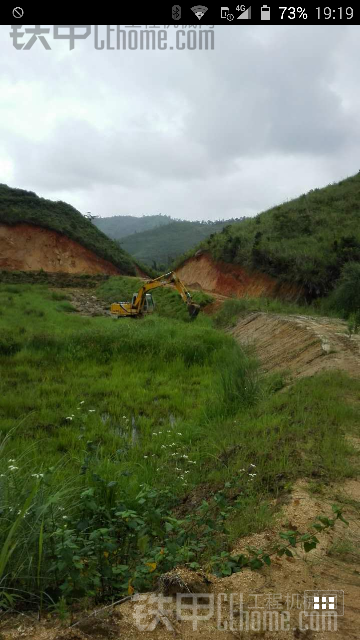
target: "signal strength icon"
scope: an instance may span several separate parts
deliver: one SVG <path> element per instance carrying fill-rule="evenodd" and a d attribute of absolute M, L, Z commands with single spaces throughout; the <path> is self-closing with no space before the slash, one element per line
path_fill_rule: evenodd
<path fill-rule="evenodd" d="M 207 7 L 199 5 L 192 7 L 191 9 L 198 18 L 200 21 L 208 9 Z"/>
<path fill-rule="evenodd" d="M 250 20 L 251 18 L 251 6 L 249 6 L 248 9 L 247 9 L 241 13 L 237 19 L 240 20 Z"/>

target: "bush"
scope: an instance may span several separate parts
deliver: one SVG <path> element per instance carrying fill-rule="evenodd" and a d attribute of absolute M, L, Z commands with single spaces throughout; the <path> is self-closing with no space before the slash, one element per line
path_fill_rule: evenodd
<path fill-rule="evenodd" d="M 343 314 L 346 319 L 352 314 L 356 314 L 360 309 L 360 264 L 356 262 L 348 262 L 343 268 L 339 279 L 335 289 L 329 300 L 330 307 Z"/>

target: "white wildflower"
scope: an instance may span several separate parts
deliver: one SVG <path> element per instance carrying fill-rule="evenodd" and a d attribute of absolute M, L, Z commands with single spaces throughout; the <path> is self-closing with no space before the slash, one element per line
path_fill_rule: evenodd
<path fill-rule="evenodd" d="M 79 404 L 81 405 L 84 404 L 85 401 L 81 401 Z"/>
<path fill-rule="evenodd" d="M 90 409 L 89 412 L 95 412 L 95 410 L 94 409 Z"/>
<path fill-rule="evenodd" d="M 14 471 L 14 470 L 18 470 L 19 468 L 16 466 L 10 465 L 9 468 L 9 470 Z"/>
<path fill-rule="evenodd" d="M 146 455 L 143 456 L 145 459 L 149 457 Z"/>
<path fill-rule="evenodd" d="M 15 459 L 9 459 L 8 462 L 10 463 L 15 462 Z"/>
<path fill-rule="evenodd" d="M 182 433 L 178 432 L 177 431 L 177 435 L 183 436 L 182 435 Z"/>
<path fill-rule="evenodd" d="M 73 417 L 71 416 L 67 417 L 66 416 L 66 420 L 72 421 Z"/>
<path fill-rule="evenodd" d="M 255 468 L 256 466 L 257 465 L 251 464 L 250 465 L 250 466 Z"/>

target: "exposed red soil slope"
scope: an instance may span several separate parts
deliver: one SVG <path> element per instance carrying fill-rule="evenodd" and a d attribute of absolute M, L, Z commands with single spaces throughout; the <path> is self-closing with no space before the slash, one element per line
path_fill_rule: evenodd
<path fill-rule="evenodd" d="M 176 270 L 179 277 L 184 283 L 190 287 L 197 288 L 199 285 L 203 289 L 229 296 L 234 295 L 238 297 L 250 296 L 255 297 L 265 296 L 270 297 L 280 297 L 284 299 L 294 300 L 302 296 L 301 288 L 295 285 L 288 283 L 280 283 L 274 278 L 266 274 L 259 272 L 250 272 L 239 265 L 229 264 L 221 261 L 215 262 L 207 253 L 203 253 L 199 256 L 190 258 Z"/>
<path fill-rule="evenodd" d="M 27 271 L 37 271 L 41 269 L 47 272 L 57 272 L 79 274 L 99 274 L 118 275 L 122 272 L 111 263 L 101 258 L 78 243 L 57 232 L 40 227 L 26 224 L 19 224 L 12 226 L 0 224 L 0 269 Z"/>

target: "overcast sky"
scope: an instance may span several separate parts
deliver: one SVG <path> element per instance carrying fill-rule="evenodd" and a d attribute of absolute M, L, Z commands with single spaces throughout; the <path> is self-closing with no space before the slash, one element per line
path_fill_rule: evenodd
<path fill-rule="evenodd" d="M 68 42 L 47 37 L 52 50 L 46 50 L 38 40 L 30 50 L 15 50 L 9 36 L 10 27 L 0 25 L 0 182 L 34 191 L 44 197 L 68 202 L 84 213 L 88 211 L 103 216 L 126 214 L 136 215 L 161 213 L 184 219 L 217 219 L 252 215 L 304 192 L 356 173 L 360 168 L 360 29 L 356 26 L 255 26 L 243 25 L 215 27 L 215 47 L 213 51 L 139 51 L 95 50 L 92 36 L 80 42 L 70 51 Z"/>

